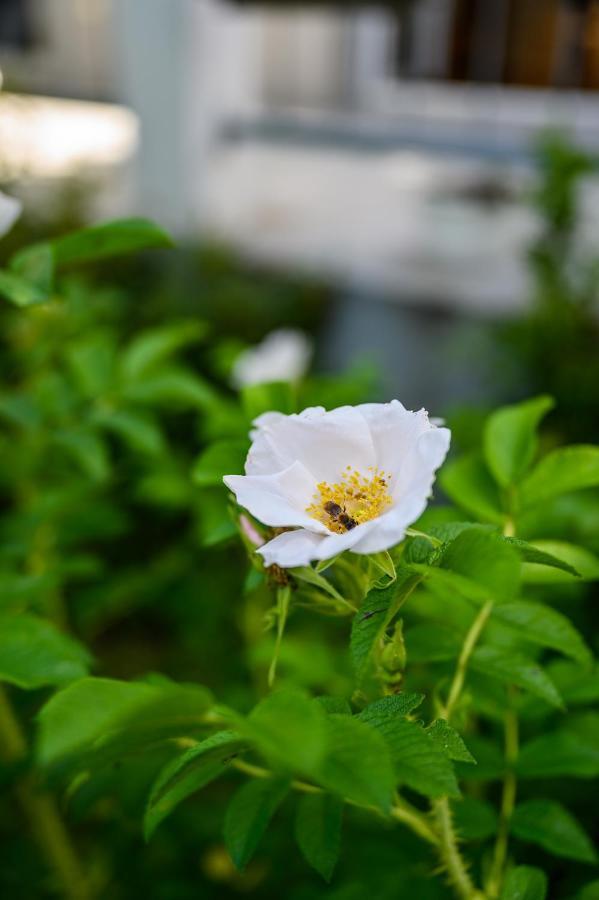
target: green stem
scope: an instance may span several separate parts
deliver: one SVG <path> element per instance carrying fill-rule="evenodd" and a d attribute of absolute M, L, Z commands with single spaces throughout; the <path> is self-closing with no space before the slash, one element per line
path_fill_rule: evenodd
<path fill-rule="evenodd" d="M 277 615 L 277 630 L 272 661 L 268 673 L 268 687 L 272 688 L 275 682 L 277 665 L 282 645 L 282 641 L 288 614 L 291 595 L 291 589 L 288 584 L 277 589 L 277 603 L 276 607 Z"/>
<path fill-rule="evenodd" d="M 492 611 L 493 603 L 489 600 L 480 610 L 470 627 L 463 644 L 446 703 L 440 713 L 441 717 L 449 721 L 463 689 L 467 668 L 470 658 L 483 629 Z"/>
<path fill-rule="evenodd" d="M 392 818 L 405 824 L 430 843 L 438 845 L 438 838 L 435 832 L 431 827 L 426 816 L 401 797 L 396 796 L 394 805 L 391 809 L 390 814 Z M 273 774 L 267 769 L 238 758 L 232 761 L 232 765 L 240 771 L 252 777 L 261 778 L 269 778 Z M 292 780 L 291 787 L 295 790 L 306 793 L 319 794 L 324 792 L 321 787 L 299 780 Z M 345 802 L 351 805 L 369 809 L 373 811 L 380 812 L 373 807 L 365 807 L 346 798 Z"/>
<path fill-rule="evenodd" d="M 453 822 L 449 799 L 445 797 L 441 797 L 432 802 L 437 824 L 437 832 L 440 838 L 438 850 L 449 879 L 458 896 L 464 900 L 482 900 L 484 894 L 477 890 L 470 876 L 466 865 L 461 855 Z"/>
<path fill-rule="evenodd" d="M 16 788 L 16 795 L 49 867 L 54 872 L 65 900 L 90 900 L 91 893 L 53 798 L 49 794 L 40 792 L 29 775 L 21 779 Z M 17 763 L 27 757 L 27 744 L 22 730 L 4 690 L 0 686 L 0 752 L 6 762 Z"/>
<path fill-rule="evenodd" d="M 449 879 L 458 896 L 464 900 L 473 900 L 484 896 L 476 888 L 473 883 L 461 854 L 451 812 L 449 799 L 445 796 L 433 801 L 433 810 L 436 816 L 437 828 L 440 837 L 439 852 L 443 864 L 447 871 Z M 440 716 L 449 722 L 462 692 L 469 660 L 492 610 L 493 604 L 489 601 L 480 610 L 468 630 L 460 653 L 446 703 L 440 710 Z"/>
<path fill-rule="evenodd" d="M 411 528 L 407 528 L 405 533 L 409 537 L 413 537 L 422 538 L 428 540 L 432 545 L 436 547 L 440 547 L 444 542 L 438 538 L 434 536 L 418 530 Z"/>
<path fill-rule="evenodd" d="M 505 714 L 505 756 L 506 770 L 503 782 L 499 824 L 491 867 L 487 885 L 489 896 L 494 898 L 499 896 L 501 889 L 506 861 L 509 837 L 510 825 L 515 805 L 517 788 L 517 780 L 515 769 L 519 751 L 519 731 L 517 715 L 511 702 Z M 510 688 L 510 700 L 513 700 L 514 688 Z"/>

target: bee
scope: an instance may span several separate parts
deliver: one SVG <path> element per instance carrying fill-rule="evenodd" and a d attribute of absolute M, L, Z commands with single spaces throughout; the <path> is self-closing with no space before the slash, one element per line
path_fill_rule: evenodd
<path fill-rule="evenodd" d="M 346 531 L 350 531 L 358 525 L 357 521 L 347 514 L 346 510 L 338 504 L 333 501 L 328 501 L 324 506 L 325 511 L 333 521 L 342 526 Z"/>

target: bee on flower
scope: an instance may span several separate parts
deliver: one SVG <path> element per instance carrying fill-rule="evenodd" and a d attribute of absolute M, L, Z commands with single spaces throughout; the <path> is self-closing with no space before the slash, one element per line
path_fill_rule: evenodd
<path fill-rule="evenodd" d="M 283 568 L 303 566 L 314 560 L 329 559 L 346 550 L 361 554 L 370 554 L 388 549 L 402 540 L 407 529 L 424 511 L 431 493 L 436 471 L 446 457 L 450 441 L 450 431 L 431 422 L 426 411 L 410 412 L 396 399 L 388 403 L 341 407 L 328 411 L 321 407 L 309 408 L 298 414 L 266 413 L 255 420 L 251 434 L 252 444 L 245 463 L 245 475 L 226 475 L 223 481 L 235 495 L 238 503 L 257 520 L 270 527 L 288 529 L 257 549 L 267 566 L 275 564 Z"/>

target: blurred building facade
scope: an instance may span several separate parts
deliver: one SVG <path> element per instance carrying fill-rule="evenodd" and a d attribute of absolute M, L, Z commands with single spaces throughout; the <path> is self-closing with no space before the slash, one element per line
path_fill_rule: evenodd
<path fill-rule="evenodd" d="M 326 272 L 355 286 L 454 307 L 500 311 L 516 307 L 527 292 L 521 253 L 537 224 L 519 198 L 530 179 L 530 144 L 539 129 L 561 126 L 584 146 L 599 147 L 599 0 L 398 0 L 380 5 L 190 0 L 1 0 L 0 5 L 0 67 L 8 90 L 117 104 L 134 113 L 140 136 L 128 120 L 129 140 L 115 138 L 115 160 L 127 164 L 128 189 L 108 192 L 127 207 L 155 217 L 179 234 L 210 230 L 265 262 Z"/>

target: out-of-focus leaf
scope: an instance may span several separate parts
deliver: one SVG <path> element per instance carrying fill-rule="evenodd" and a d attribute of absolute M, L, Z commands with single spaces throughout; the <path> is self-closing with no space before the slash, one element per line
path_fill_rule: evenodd
<path fill-rule="evenodd" d="M 514 812 L 511 827 L 512 833 L 522 840 L 536 843 L 552 854 L 583 862 L 594 863 L 598 859 L 595 850 L 588 836 L 573 816 L 559 803 L 549 800 L 532 800 L 518 805 Z"/>
<path fill-rule="evenodd" d="M 210 736 L 170 762 L 162 769 L 154 783 L 148 801 L 144 818 L 144 834 L 148 841 L 160 823 L 185 799 L 225 772 L 228 761 L 248 745 L 235 732 L 223 731 Z"/>
<path fill-rule="evenodd" d="M 121 438 L 126 445 L 135 453 L 140 453 L 150 456 L 158 456 L 166 450 L 166 443 L 157 421 L 150 413 L 133 410 L 121 410 L 107 411 L 101 410 L 94 417 L 94 423 L 105 430 L 111 432 Z"/>
<path fill-rule="evenodd" d="M 259 703 L 245 721 L 239 723 L 239 727 L 243 735 L 252 740 L 270 763 L 285 770 L 291 769 L 310 774 L 317 769 L 326 752 L 327 741 L 326 728 L 326 717 L 323 709 L 304 694 L 298 691 L 287 689 L 274 692 Z"/>
<path fill-rule="evenodd" d="M 224 837 L 226 846 L 237 869 L 242 871 L 253 856 L 264 833 L 272 817 L 288 793 L 289 787 L 288 782 L 283 779 L 271 778 L 250 781 L 243 785 L 233 797 L 227 809 L 224 826 Z"/>
<path fill-rule="evenodd" d="M 537 427 L 541 419 L 554 405 L 552 398 L 547 396 L 541 396 L 518 404 L 501 408 L 494 412 L 486 422 L 483 439 L 484 451 L 487 464 L 498 483 L 503 487 L 515 484 L 528 469 L 534 458 L 538 446 Z"/>
<path fill-rule="evenodd" d="M 23 308 L 43 303 L 49 299 L 47 292 L 42 289 L 37 285 L 11 272 L 4 270 L 0 270 L 0 294 L 16 306 Z"/>
<path fill-rule="evenodd" d="M 549 553 L 561 559 L 573 569 L 580 580 L 585 581 L 599 580 L 599 558 L 589 550 L 563 541 L 547 540 L 534 540 L 534 547 L 544 553 Z M 545 565 L 541 566 L 535 564 L 537 560 L 531 559 L 523 567 L 523 580 L 529 583 L 541 584 L 556 583 L 572 583 L 573 577 L 565 571 L 549 569 Z"/>
<path fill-rule="evenodd" d="M 527 866 L 517 866 L 509 870 L 506 876 L 501 894 L 500 900 L 545 900 L 547 893 L 547 878 L 541 869 Z"/>
<path fill-rule="evenodd" d="M 322 875 L 327 882 L 331 879 L 340 849 L 343 802 L 337 798 L 326 794 L 309 794 L 299 799 L 295 825 L 295 838 L 307 862 Z"/>
<path fill-rule="evenodd" d="M 387 743 L 382 735 L 374 728 L 359 718 L 333 714 L 326 719 L 327 731 L 327 747 L 326 754 L 318 769 L 316 781 L 330 791 L 359 805 L 374 806 L 386 812 L 390 809 L 396 780 Z"/>
<path fill-rule="evenodd" d="M 492 804 L 465 795 L 460 801 L 455 803 L 452 808 L 456 830 L 460 837 L 466 840 L 484 840 L 496 835 L 498 822 L 498 817 L 495 809 Z"/>
<path fill-rule="evenodd" d="M 231 474 L 243 474 L 248 448 L 247 440 L 220 440 L 207 447 L 197 459 L 193 469 L 192 476 L 196 484 L 202 487 L 223 485 L 223 476 Z"/>
<path fill-rule="evenodd" d="M 293 386 L 288 382 L 273 382 L 250 385 L 242 388 L 241 393 L 242 404 L 248 419 L 253 420 L 265 412 L 276 411 L 288 414 L 295 412 L 295 396 Z"/>
<path fill-rule="evenodd" d="M 441 469 L 439 479 L 443 490 L 455 504 L 483 521 L 502 525 L 505 519 L 497 486 L 488 471 L 482 458 L 478 455 L 467 455 L 450 462 Z"/>
<path fill-rule="evenodd" d="M 459 654 L 462 642 L 460 635 L 450 628 L 440 625 L 426 623 L 413 626 L 405 632 L 405 641 L 410 663 L 439 662 L 456 659 Z"/>
<path fill-rule="evenodd" d="M 190 320 L 179 322 L 172 322 L 154 329 L 148 329 L 133 339 L 123 352 L 120 365 L 122 378 L 126 381 L 139 378 L 158 366 L 182 348 L 203 338 L 208 330 L 206 324 L 197 320 Z"/>
<path fill-rule="evenodd" d="M 169 236 L 151 221 L 139 218 L 132 218 L 110 221 L 83 228 L 52 241 L 52 247 L 55 261 L 57 266 L 95 261 L 148 249 L 173 246 Z"/>
<path fill-rule="evenodd" d="M 593 778 L 599 776 L 599 715 L 583 719 L 581 723 L 583 727 L 576 728 L 576 720 L 558 730 L 532 738 L 521 747 L 517 764 L 517 771 L 521 778 L 549 778 L 566 777 Z M 597 727 L 591 728 L 592 723 Z"/>
<path fill-rule="evenodd" d="M 536 603 L 520 601 L 506 604 L 500 604 L 494 607 L 492 615 L 503 624 L 515 629 L 523 640 L 559 651 L 582 664 L 589 665 L 592 661 L 592 654 L 582 637 L 566 616 L 549 607 Z"/>
<path fill-rule="evenodd" d="M 535 569 L 539 566 L 553 568 L 565 572 L 574 577 L 578 577 L 579 573 L 571 563 L 552 553 L 542 549 L 538 542 L 531 543 L 515 538 L 504 538 L 505 541 L 517 551 L 525 563 L 533 563 Z M 548 578 L 555 580 L 557 574 L 553 573 L 548 573 Z M 556 579 L 565 580 L 562 575 L 558 575 Z"/>
<path fill-rule="evenodd" d="M 126 753 L 143 751 L 148 747 L 170 738 L 194 735 L 203 724 L 205 714 L 212 704 L 212 698 L 207 690 L 198 686 L 180 686 L 169 683 L 159 685 L 98 678 L 85 678 L 75 682 L 52 697 L 39 713 L 40 730 L 37 752 L 39 763 L 45 767 L 72 769 L 83 768 L 90 765 L 102 765 Z"/>
<path fill-rule="evenodd" d="M 69 453 L 72 458 L 91 479 L 98 482 L 106 481 L 110 473 L 110 464 L 107 449 L 103 440 L 94 430 L 83 427 L 77 430 L 61 430 L 54 435 L 54 442 L 62 449 Z"/>
<path fill-rule="evenodd" d="M 5 681 L 25 689 L 31 689 L 49 685 L 62 685 L 86 675 L 92 659 L 86 649 L 72 638 L 62 633 L 45 620 L 26 614 L 0 615 L 0 681 Z"/>
<path fill-rule="evenodd" d="M 523 505 L 530 506 L 553 497 L 573 491 L 599 485 L 599 447 L 591 445 L 575 445 L 554 450 L 541 459 L 521 486 L 521 501 Z"/>
<path fill-rule="evenodd" d="M 555 686 L 543 668 L 534 661 L 520 654 L 491 646 L 479 646 L 474 651 L 470 660 L 470 665 L 472 669 L 496 679 L 507 685 L 512 684 L 526 690 L 553 706 L 563 710 L 563 702 Z"/>

